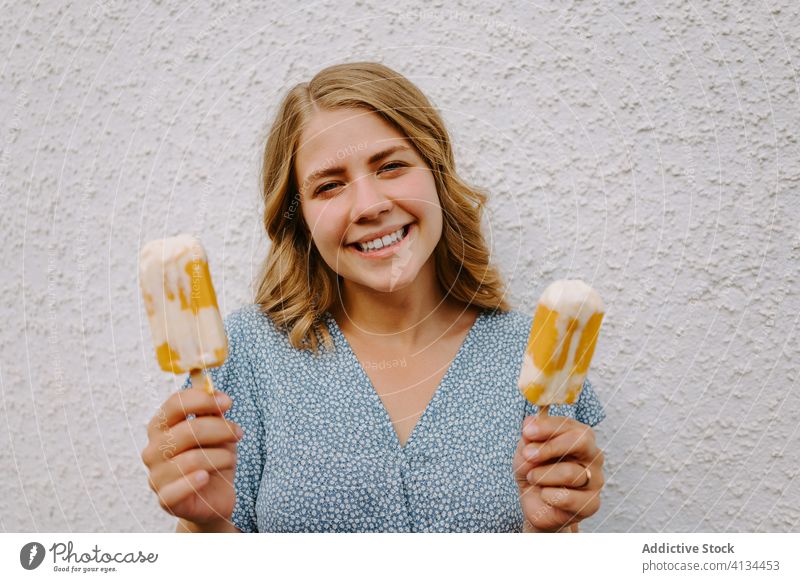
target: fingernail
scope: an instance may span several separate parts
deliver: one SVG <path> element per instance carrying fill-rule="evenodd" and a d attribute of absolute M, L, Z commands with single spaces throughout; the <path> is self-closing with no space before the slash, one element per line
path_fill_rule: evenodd
<path fill-rule="evenodd" d="M 525 435 L 530 438 L 534 438 L 535 437 L 539 434 L 539 430 L 537 426 L 533 424 L 529 425 L 525 428 Z"/>
<path fill-rule="evenodd" d="M 526 459 L 531 460 L 537 457 L 539 453 L 539 449 L 535 447 L 529 447 L 525 447 L 525 448 L 523 452 L 523 455 Z"/>
<path fill-rule="evenodd" d="M 236 427 L 235 432 L 235 433 L 240 440 L 243 436 L 244 432 L 242 428 L 240 427 Z"/>
<path fill-rule="evenodd" d="M 215 397 L 216 403 L 217 401 L 218 406 L 223 407 L 228 405 L 231 401 L 229 397 L 227 395 L 223 394 L 219 394 Z"/>

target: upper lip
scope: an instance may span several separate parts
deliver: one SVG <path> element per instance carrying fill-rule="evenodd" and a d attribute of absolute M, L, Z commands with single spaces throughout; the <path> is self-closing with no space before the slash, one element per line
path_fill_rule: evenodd
<path fill-rule="evenodd" d="M 391 227 L 387 227 L 387 228 L 359 239 L 347 244 L 365 243 L 387 235 L 391 234 L 411 223 L 404 223 Z"/>

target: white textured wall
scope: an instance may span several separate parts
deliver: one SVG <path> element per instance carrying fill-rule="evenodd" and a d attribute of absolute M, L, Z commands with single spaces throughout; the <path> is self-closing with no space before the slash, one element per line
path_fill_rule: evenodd
<path fill-rule="evenodd" d="M 461 172 L 492 195 L 486 227 L 517 306 L 529 311 L 545 285 L 555 278 L 578 275 L 597 286 L 609 306 L 591 377 L 610 414 L 597 433 L 607 453 L 607 485 L 601 512 L 584 525 L 589 531 L 797 531 L 800 522 L 798 351 L 800 180 L 798 84 L 800 21 L 795 0 L 678 2 L 506 2 L 494 9 L 477 2 L 313 2 L 288 10 L 283 2 L 122 2 L 10 4 L 0 14 L 1 312 L 0 525 L 4 531 L 168 531 L 175 521 L 159 509 L 140 460 L 147 420 L 177 383 L 157 370 L 136 283 L 136 258 L 142 241 L 186 230 L 203 235 L 224 314 L 249 301 L 252 276 L 267 247 L 259 226 L 256 158 L 282 91 L 328 64 L 350 60 L 381 60 L 415 81 L 441 109 L 454 138 Z"/>

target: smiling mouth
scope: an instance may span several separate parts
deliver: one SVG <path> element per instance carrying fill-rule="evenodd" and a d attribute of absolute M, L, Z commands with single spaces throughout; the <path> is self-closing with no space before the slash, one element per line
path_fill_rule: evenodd
<path fill-rule="evenodd" d="M 398 246 L 404 242 L 408 236 L 413 223 L 410 223 L 402 227 L 400 235 L 390 240 L 387 245 L 380 239 L 376 239 L 375 244 L 371 240 L 369 244 L 353 243 L 346 246 L 352 249 L 358 253 L 367 256 L 375 254 L 376 256 L 384 253 L 388 250 Z M 381 247 L 377 246 L 377 241 L 380 241 Z"/>

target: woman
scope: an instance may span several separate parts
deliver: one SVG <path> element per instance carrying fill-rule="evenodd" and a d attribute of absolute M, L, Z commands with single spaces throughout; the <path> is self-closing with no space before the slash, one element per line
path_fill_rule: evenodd
<path fill-rule="evenodd" d="M 509 309 L 479 226 L 485 197 L 457 177 L 449 136 L 437 111 L 413 83 L 376 62 L 333 65 L 291 90 L 284 99 L 266 144 L 263 167 L 264 224 L 272 245 L 258 286 L 256 301 L 225 318 L 230 345 L 228 361 L 210 374 L 219 392 L 216 400 L 189 384 L 168 399 L 149 425 L 149 443 L 142 455 L 163 509 L 180 518 L 179 531 L 577 531 L 577 523 L 598 510 L 603 460 L 591 427 L 605 416 L 588 380 L 577 404 L 551 407 L 551 417 L 538 418 L 515 386 L 532 317 Z"/>

